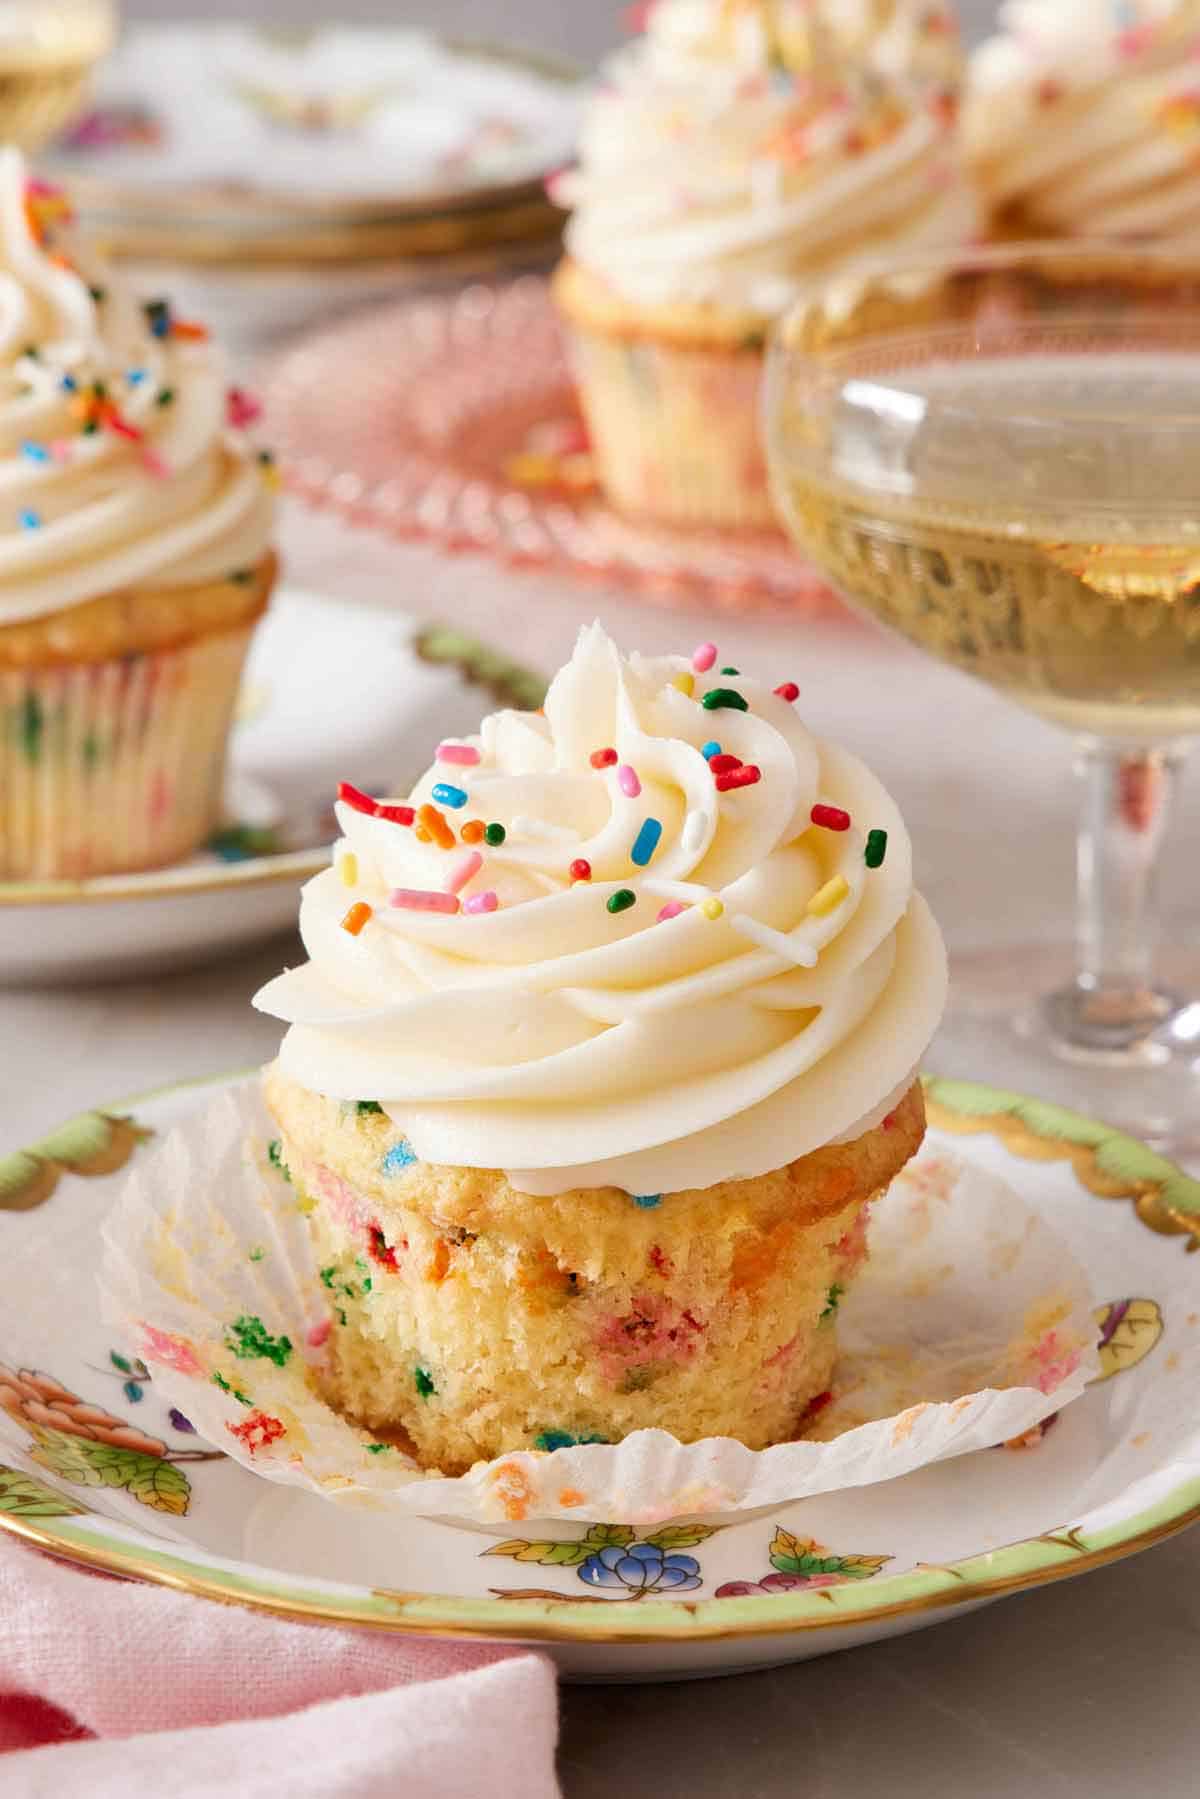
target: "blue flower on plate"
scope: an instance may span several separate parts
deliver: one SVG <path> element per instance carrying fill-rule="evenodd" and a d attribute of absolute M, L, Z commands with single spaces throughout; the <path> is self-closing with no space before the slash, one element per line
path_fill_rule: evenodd
<path fill-rule="evenodd" d="M 654 1592 L 683 1592 L 702 1586 L 699 1562 L 692 1556 L 679 1553 L 665 1553 L 661 1547 L 648 1542 L 635 1542 L 623 1547 L 611 1546 L 590 1555 L 577 1571 L 578 1577 L 591 1587 L 625 1588 L 633 1598 Z"/>

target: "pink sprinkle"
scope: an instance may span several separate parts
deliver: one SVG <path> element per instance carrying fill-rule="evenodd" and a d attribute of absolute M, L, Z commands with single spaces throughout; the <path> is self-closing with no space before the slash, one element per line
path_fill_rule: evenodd
<path fill-rule="evenodd" d="M 262 406 L 255 396 L 240 387 L 231 387 L 227 392 L 226 407 L 227 422 L 233 429 L 242 429 L 257 421 L 262 416 Z"/>
<path fill-rule="evenodd" d="M 702 673 L 709 671 L 715 664 L 717 657 L 717 646 L 711 642 L 704 642 L 697 647 L 693 653 L 692 664 L 695 671 Z"/>
<path fill-rule="evenodd" d="M 168 465 L 162 457 L 155 451 L 151 449 L 145 449 L 142 454 L 142 463 L 149 473 L 159 478 L 166 478 L 170 472 Z"/>
<path fill-rule="evenodd" d="M 332 1326 L 332 1320 L 327 1317 L 310 1328 L 306 1337 L 307 1344 L 310 1348 L 319 1349 L 325 1344 L 331 1332 Z"/>
<path fill-rule="evenodd" d="M 51 458 L 57 462 L 65 462 L 70 459 L 72 446 L 68 440 L 62 439 L 51 440 L 49 447 Z"/>
<path fill-rule="evenodd" d="M 618 770 L 617 779 L 622 793 L 631 798 L 638 797 L 642 791 L 641 782 L 635 770 L 629 765 L 621 765 Z"/>
<path fill-rule="evenodd" d="M 681 914 L 685 909 L 683 901 L 673 900 L 666 903 L 658 912 L 656 922 L 664 922 Z"/>
<path fill-rule="evenodd" d="M 451 894 L 458 894 L 465 885 L 470 881 L 483 865 L 482 855 L 477 851 L 471 851 L 454 864 L 449 873 L 445 882 L 446 891 Z"/>
<path fill-rule="evenodd" d="M 465 900 L 462 911 L 472 915 L 497 911 L 499 902 L 497 894 L 492 889 Z"/>
<path fill-rule="evenodd" d="M 480 762 L 480 753 L 478 749 L 467 745 L 450 742 L 443 742 L 437 748 L 437 761 L 464 766 L 473 766 Z"/>
<path fill-rule="evenodd" d="M 393 907 L 438 913 L 453 914 L 459 911 L 460 905 L 457 895 L 452 892 L 433 890 L 420 890 L 399 888 L 392 891 L 388 901 Z"/>

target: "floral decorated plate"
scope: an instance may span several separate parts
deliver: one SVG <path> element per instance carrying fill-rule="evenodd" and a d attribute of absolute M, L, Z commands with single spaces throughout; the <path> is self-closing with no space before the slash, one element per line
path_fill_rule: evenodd
<path fill-rule="evenodd" d="M 284 586 L 275 597 L 250 653 L 231 752 L 227 819 L 204 852 L 168 868 L 76 881 L 0 882 L 0 984 L 100 978 L 186 966 L 247 947 L 295 925 L 298 886 L 326 863 L 336 827 L 330 806 L 337 781 L 349 772 L 376 790 L 405 791 L 423 766 L 429 737 L 473 729 L 493 703 L 538 706 L 545 682 L 477 642 L 390 611 L 386 615 Z"/>
<path fill-rule="evenodd" d="M 1101 1373 L 1087 1393 L 1029 1441 L 941 1462 L 894 1481 L 793 1504 L 730 1524 L 683 1519 L 648 1528 L 520 1517 L 492 1526 L 347 1513 L 312 1495 L 263 1481 L 199 1438 L 188 1418 L 158 1395 L 154 1374 L 177 1353 L 169 1341 L 145 1344 L 143 1361 L 105 1334 L 93 1285 L 103 1219 L 128 1160 L 234 1079 L 228 1077 L 85 1113 L 40 1143 L 0 1158 L 0 1245 L 11 1298 L 0 1312 L 0 1526 L 73 1561 L 290 1616 L 399 1632 L 538 1643 L 574 1678 L 643 1680 L 719 1674 L 796 1660 L 918 1628 L 992 1599 L 1078 1574 L 1153 1544 L 1200 1516 L 1200 1263 L 1188 1254 L 1200 1241 L 1200 1183 L 1135 1142 L 1071 1112 L 974 1084 L 938 1079 L 928 1083 L 931 1131 L 917 1168 L 934 1204 L 951 1158 L 1006 1181 L 1071 1240 L 1095 1295 Z M 247 1413 L 245 1430 L 269 1432 L 272 1420 Z"/>

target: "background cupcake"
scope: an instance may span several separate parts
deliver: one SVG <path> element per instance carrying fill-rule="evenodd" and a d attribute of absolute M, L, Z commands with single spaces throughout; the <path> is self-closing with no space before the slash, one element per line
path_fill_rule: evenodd
<path fill-rule="evenodd" d="M 554 196 L 574 210 L 554 293 L 571 328 L 576 369 L 602 483 L 615 504 L 632 513 L 693 524 L 758 527 L 773 521 L 758 431 L 758 391 L 766 332 L 803 283 L 862 255 L 963 242 L 976 232 L 977 208 L 957 165 L 956 97 L 957 36 L 947 9 L 900 0 L 659 0 L 648 15 L 645 35 L 614 59 L 584 121 L 579 168 L 557 179 Z"/>
<path fill-rule="evenodd" d="M 309 1219 L 331 1315 L 318 1340 L 331 1402 L 378 1433 L 402 1433 L 425 1463 L 451 1472 L 515 1448 L 548 1448 L 660 1426 L 684 1440 L 728 1434 L 755 1448 L 792 1436 L 830 1383 L 839 1299 L 865 1256 L 866 1208 L 920 1144 L 925 1116 L 914 1072 L 941 1015 L 946 969 L 938 931 L 912 884 L 910 843 L 893 801 L 857 760 L 810 737 L 793 709 L 794 694 L 713 666 L 716 655 L 626 659 L 593 627 L 550 688 L 543 714 L 497 713 L 469 743 L 447 745 L 406 804 L 344 796 L 335 866 L 305 887 L 300 926 L 311 961 L 264 988 L 255 1004 L 291 1025 L 266 1086 L 285 1164 Z"/>
<path fill-rule="evenodd" d="M 62 192 L 28 177 L 18 153 L 0 154 L 0 878 L 77 877 L 168 863 L 198 846 L 218 820 L 227 732 L 250 633 L 272 587 L 273 468 L 243 435 L 256 409 L 244 394 L 227 390 L 222 365 L 202 326 L 177 317 L 166 300 L 140 305 L 73 238 L 69 202 Z"/>
<path fill-rule="evenodd" d="M 1196 0 L 1132 0 L 1115 7 L 1092 0 L 1013 0 L 1000 8 L 1001 32 L 981 46 L 972 58 L 964 127 L 966 149 L 1000 235 L 1200 237 L 1200 88 L 1196 60 L 1200 13 Z"/>

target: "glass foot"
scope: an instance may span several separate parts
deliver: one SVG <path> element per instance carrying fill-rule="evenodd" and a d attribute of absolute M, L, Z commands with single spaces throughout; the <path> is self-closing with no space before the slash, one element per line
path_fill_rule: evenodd
<path fill-rule="evenodd" d="M 1178 1159 L 1200 1165 L 1200 1001 L 1178 996 L 1200 995 L 1200 951 L 1177 950 L 1162 957 L 1156 990 L 1147 991 L 1134 1017 L 1126 1004 L 1110 1010 L 1101 991 L 1087 991 L 1076 985 L 1070 946 L 1013 945 L 951 957 L 951 996 L 946 1018 L 925 1062 L 933 1073 L 983 1082 L 1061 1104 L 1111 1124 Z"/>

